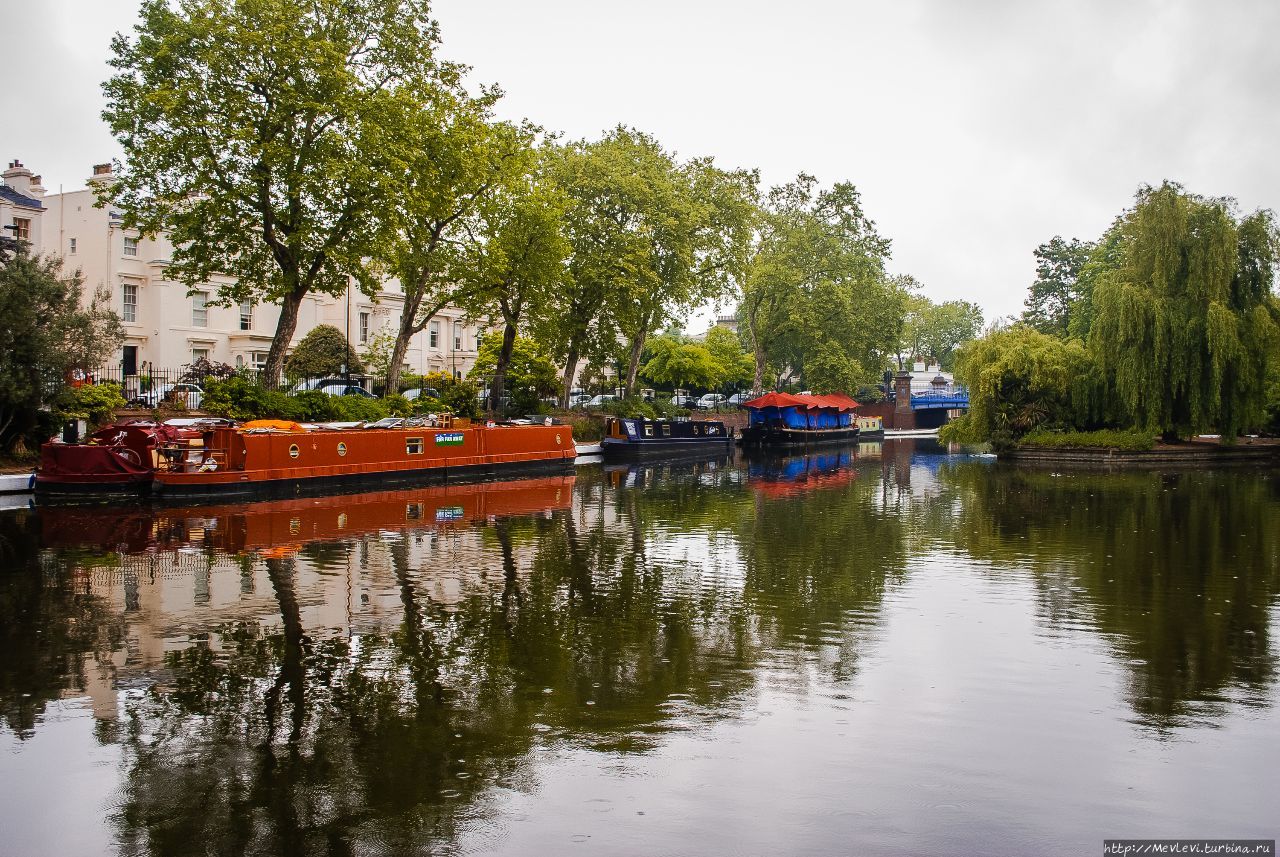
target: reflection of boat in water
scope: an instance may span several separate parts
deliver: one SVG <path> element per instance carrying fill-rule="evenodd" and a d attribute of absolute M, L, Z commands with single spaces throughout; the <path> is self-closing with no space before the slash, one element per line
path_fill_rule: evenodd
<path fill-rule="evenodd" d="M 132 554 L 151 549 L 198 545 L 232 553 L 253 551 L 287 553 L 306 542 L 345 539 L 383 530 L 468 526 L 478 521 L 537 514 L 571 507 L 574 477 L 570 475 L 511 481 L 449 485 L 360 494 L 191 508 L 169 507 L 153 510 L 79 506 L 41 508 L 39 512 L 44 547 L 94 547 Z"/>
<path fill-rule="evenodd" d="M 775 498 L 798 496 L 814 491 L 845 485 L 857 478 L 857 471 L 853 466 L 857 459 L 852 450 L 846 449 L 784 457 L 772 456 L 752 459 L 748 464 L 748 479 L 753 489 L 763 496 Z"/>
<path fill-rule="evenodd" d="M 743 447 L 759 446 L 767 447 L 809 446 L 818 444 L 853 440 L 858 436 L 859 430 L 855 420 L 858 403 L 849 397 L 839 394 L 818 396 L 810 395 L 795 395 L 775 392 L 766 394 L 741 405 L 750 412 L 749 423 L 740 436 Z"/>
<path fill-rule="evenodd" d="M 39 499 L 117 499 L 122 483 L 128 484 L 124 496 L 152 495 L 168 501 L 229 501 L 252 497 L 288 497 L 337 491 L 497 477 L 506 474 L 558 472 L 571 466 L 576 453 L 569 425 L 477 425 L 445 415 L 428 419 L 391 418 L 368 424 L 356 423 L 308 425 L 268 419 L 239 425 L 197 425 L 172 437 L 155 433 L 137 443 L 109 445 L 100 441 L 87 444 L 45 443 L 36 488 Z"/>
<path fill-rule="evenodd" d="M 885 436 L 885 431 L 883 421 L 883 417 L 877 416 L 857 416 L 855 420 L 857 426 L 859 430 L 858 438 L 860 441 L 865 440 L 883 440 Z"/>
<path fill-rule="evenodd" d="M 608 461 L 633 460 L 651 457 L 664 458 L 723 455 L 731 451 L 733 440 L 731 433 L 721 421 L 703 420 L 675 420 L 610 417 L 606 424 L 605 435 L 602 441 L 604 458 Z"/>

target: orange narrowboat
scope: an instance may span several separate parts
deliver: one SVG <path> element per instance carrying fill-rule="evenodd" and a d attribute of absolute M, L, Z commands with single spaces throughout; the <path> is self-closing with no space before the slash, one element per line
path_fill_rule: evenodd
<path fill-rule="evenodd" d="M 199 442 L 179 440 L 163 450 L 153 478 L 152 496 L 165 501 L 181 502 L 284 497 L 461 480 L 472 481 L 518 474 L 542 474 L 568 471 L 576 455 L 570 425 L 541 425 L 473 424 L 468 420 L 444 416 L 429 420 L 389 418 L 372 424 L 303 425 L 280 421 L 255 421 L 232 427 L 217 427 L 205 432 Z"/>

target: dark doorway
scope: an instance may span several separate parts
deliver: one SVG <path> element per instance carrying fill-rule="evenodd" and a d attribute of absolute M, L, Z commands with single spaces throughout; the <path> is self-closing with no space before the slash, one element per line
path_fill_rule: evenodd
<path fill-rule="evenodd" d="M 122 373 L 125 377 L 132 376 L 137 374 L 137 346 L 127 345 L 122 348 Z"/>

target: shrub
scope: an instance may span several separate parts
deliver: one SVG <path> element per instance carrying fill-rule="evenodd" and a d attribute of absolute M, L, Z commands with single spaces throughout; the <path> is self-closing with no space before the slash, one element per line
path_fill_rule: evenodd
<path fill-rule="evenodd" d="M 58 410 L 59 419 L 63 422 L 70 420 L 83 419 L 95 430 L 113 419 L 116 410 L 127 406 L 119 385 L 112 383 L 94 384 L 70 389 Z"/>
<path fill-rule="evenodd" d="M 392 416 L 406 417 L 411 416 L 414 412 L 414 403 L 397 393 L 387 395 L 381 400 L 381 404 L 387 415 Z"/>
<path fill-rule="evenodd" d="M 449 411 L 448 407 L 438 399 L 431 397 L 420 397 L 412 402 L 413 410 L 413 414 L 419 415 L 424 414 L 435 414 L 444 413 Z"/>
<path fill-rule="evenodd" d="M 334 421 L 352 421 L 375 422 L 387 416 L 388 412 L 380 400 L 367 398 L 360 396 L 335 396 L 329 397 L 333 401 Z"/>
<path fill-rule="evenodd" d="M 1105 448 L 1129 451 L 1139 451 L 1151 449 L 1154 443 L 1154 435 L 1151 431 L 1135 430 L 1104 430 L 1081 432 L 1054 432 L 1038 430 L 1021 437 L 1020 446 L 1040 448 Z"/>
<path fill-rule="evenodd" d="M 330 325 L 319 325 L 306 335 L 286 360 L 284 368 L 287 375 L 293 378 L 323 377 L 343 373 L 344 365 L 348 372 L 363 373 L 363 365 L 355 351 L 340 330 Z"/>

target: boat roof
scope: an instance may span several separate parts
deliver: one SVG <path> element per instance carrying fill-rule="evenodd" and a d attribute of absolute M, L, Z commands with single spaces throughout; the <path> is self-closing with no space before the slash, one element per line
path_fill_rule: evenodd
<path fill-rule="evenodd" d="M 834 410 L 842 412 L 856 411 L 860 404 L 846 395 L 840 393 L 824 395 L 806 395 L 772 392 L 742 403 L 742 408 L 759 409 L 770 407 L 784 408 L 791 407 L 810 410 Z"/>

